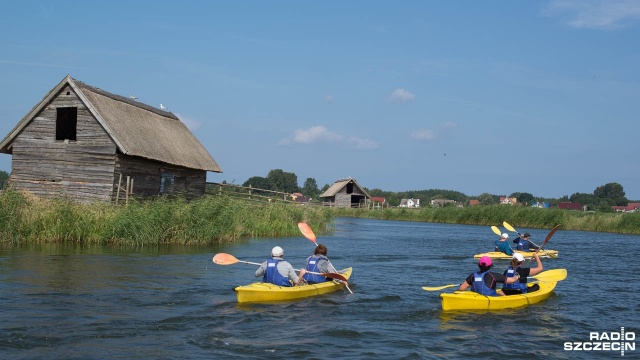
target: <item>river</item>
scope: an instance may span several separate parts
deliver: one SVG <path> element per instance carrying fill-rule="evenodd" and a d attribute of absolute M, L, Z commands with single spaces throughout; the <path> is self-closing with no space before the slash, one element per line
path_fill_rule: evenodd
<path fill-rule="evenodd" d="M 628 339 L 640 330 L 639 284 L 636 277 L 640 272 L 640 236 L 557 230 L 546 248 L 559 250 L 559 259 L 542 259 L 545 269 L 566 268 L 569 276 L 557 286 L 553 295 L 543 302 L 524 308 L 493 312 L 442 312 L 438 292 L 425 292 L 421 287 L 459 283 L 477 267 L 472 255 L 491 250 L 495 236 L 488 226 L 478 226 L 338 218 L 332 236 L 318 236 L 318 242 L 327 245 L 330 259 L 337 268 L 353 266 L 352 294 L 342 291 L 298 301 L 273 304 L 237 304 L 233 287 L 254 281 L 255 265 L 240 264 L 222 266 L 211 263 L 214 253 L 225 252 L 245 261 L 262 262 L 275 244 L 285 248 L 285 259 L 299 268 L 314 249 L 313 243 L 301 236 L 284 238 L 258 238 L 206 247 L 123 248 L 115 247 L 59 245 L 35 245 L 20 247 L 0 247 L 0 357 L 8 359 L 186 359 L 418 359 L 474 357 L 478 359 L 531 358 L 559 359 L 621 357 L 621 350 L 565 350 L 565 343 L 590 342 L 590 332 L 613 337 L 624 327 Z M 549 230 L 518 228 L 521 232 L 530 231 L 534 242 L 542 243 Z M 624 358 L 640 358 L 640 350 L 629 349 L 637 343 L 627 339 Z M 508 263 L 496 261 L 494 269 L 501 272 Z"/>

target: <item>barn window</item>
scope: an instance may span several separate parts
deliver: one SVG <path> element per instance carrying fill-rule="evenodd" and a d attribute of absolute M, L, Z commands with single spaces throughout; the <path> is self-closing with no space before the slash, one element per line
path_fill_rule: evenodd
<path fill-rule="evenodd" d="M 163 172 L 161 176 L 160 193 L 159 191 L 160 194 L 172 192 L 174 183 L 174 175 L 171 173 L 167 172 Z"/>
<path fill-rule="evenodd" d="M 353 192 L 353 186 L 354 184 L 352 183 L 348 183 L 346 186 L 346 193 L 348 194 L 352 194 Z"/>
<path fill-rule="evenodd" d="M 68 140 L 75 141 L 77 132 L 77 107 L 65 107 L 61 108 L 57 108 L 56 129 L 56 140 Z"/>

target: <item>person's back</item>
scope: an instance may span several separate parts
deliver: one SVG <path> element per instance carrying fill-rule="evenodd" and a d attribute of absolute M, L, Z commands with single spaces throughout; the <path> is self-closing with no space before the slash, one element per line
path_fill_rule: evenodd
<path fill-rule="evenodd" d="M 509 245 L 508 240 L 508 234 L 504 233 L 503 233 L 500 239 L 496 240 L 494 244 L 495 244 L 495 251 L 498 251 L 508 255 L 512 255 L 513 251 Z"/>
<path fill-rule="evenodd" d="M 280 286 L 290 287 L 299 284 L 305 274 L 305 269 L 300 269 L 300 276 L 297 275 L 291 264 L 283 260 L 284 253 L 282 247 L 277 246 L 272 249 L 271 254 L 272 258 L 265 261 L 261 265 L 256 271 L 255 276 L 258 277 L 262 276 L 265 283 L 269 283 Z"/>
<path fill-rule="evenodd" d="M 517 243 L 517 250 L 526 251 L 530 251 L 537 250 L 538 248 L 530 239 L 530 235 L 528 232 L 514 240 L 514 243 Z"/>
<path fill-rule="evenodd" d="M 314 250 L 314 254 L 307 259 L 307 264 L 305 268 L 307 272 L 304 276 L 304 280 L 309 284 L 321 283 L 324 282 L 329 281 L 329 279 L 322 276 L 314 273 L 326 273 L 332 271 L 330 263 L 327 257 L 328 249 L 322 244 L 318 244 Z"/>
<path fill-rule="evenodd" d="M 472 291 L 487 296 L 501 296 L 505 294 L 500 290 L 496 290 L 497 283 L 504 283 L 508 281 L 502 274 L 491 272 L 492 262 L 488 256 L 484 256 L 479 259 L 478 266 L 479 270 L 473 273 L 466 278 L 464 282 L 460 285 L 459 290 L 463 291 L 469 288 Z M 508 282 L 514 282 L 516 279 L 509 279 Z"/>

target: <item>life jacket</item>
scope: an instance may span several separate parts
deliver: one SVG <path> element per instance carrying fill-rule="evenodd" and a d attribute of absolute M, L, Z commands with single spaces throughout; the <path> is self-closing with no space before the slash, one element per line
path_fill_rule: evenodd
<path fill-rule="evenodd" d="M 263 278 L 263 282 L 270 283 L 281 286 L 291 287 L 292 285 L 288 278 L 284 276 L 278 271 L 277 266 L 279 261 L 282 261 L 282 259 L 267 259 L 266 269 Z"/>
<path fill-rule="evenodd" d="M 503 287 L 504 289 L 515 290 L 519 290 L 523 292 L 521 293 L 526 293 L 527 291 L 527 284 L 519 281 L 514 282 L 516 283 L 509 284 L 505 282 L 504 286 Z M 507 279 L 516 276 L 518 267 L 514 268 L 510 265 L 505 272 L 505 276 Z"/>
<path fill-rule="evenodd" d="M 487 286 L 484 280 L 485 275 L 489 274 L 493 279 L 493 275 L 490 274 L 488 269 L 487 271 L 480 273 L 478 272 L 473 274 L 473 283 L 471 286 L 471 290 L 482 295 L 491 296 L 497 296 L 497 292 L 494 288 Z M 495 279 L 492 280 L 495 282 Z"/>
<path fill-rule="evenodd" d="M 314 255 L 308 258 L 306 269 L 307 271 L 316 272 L 320 272 L 318 266 L 318 262 L 324 258 Z M 305 273 L 304 278 L 307 282 L 318 283 L 328 281 L 328 279 L 320 275 L 317 274 Z"/>
<path fill-rule="evenodd" d="M 517 250 L 527 251 L 531 251 L 530 245 L 530 241 L 521 239 L 518 243 L 517 246 Z"/>
<path fill-rule="evenodd" d="M 495 245 L 497 250 L 504 253 L 508 255 L 513 255 L 513 251 L 512 250 L 508 243 L 509 242 L 501 242 L 500 240 L 496 240 Z"/>

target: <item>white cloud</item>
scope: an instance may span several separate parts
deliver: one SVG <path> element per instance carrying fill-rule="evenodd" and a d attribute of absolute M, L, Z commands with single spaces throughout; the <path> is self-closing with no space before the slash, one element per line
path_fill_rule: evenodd
<path fill-rule="evenodd" d="M 416 140 L 422 140 L 431 141 L 436 139 L 440 137 L 450 129 L 457 127 L 456 123 L 450 122 L 445 122 L 440 124 L 436 130 L 425 129 L 421 128 L 411 133 L 409 137 Z"/>
<path fill-rule="evenodd" d="M 553 0 L 544 10 L 544 14 L 550 16 L 557 16 L 568 15 L 567 24 L 573 27 L 580 28 L 605 29 L 622 27 L 627 23 L 633 21 L 640 20 L 640 1 L 634 0 Z"/>
<path fill-rule="evenodd" d="M 393 102 L 408 102 L 414 100 L 415 96 L 415 95 L 404 89 L 400 88 L 398 88 L 389 96 L 389 100 Z"/>
<path fill-rule="evenodd" d="M 296 129 L 292 137 L 283 139 L 279 143 L 279 145 L 289 145 L 295 143 L 303 144 L 320 143 L 332 143 L 345 144 L 351 148 L 368 150 L 377 148 L 378 144 L 373 140 L 354 137 L 347 137 L 330 131 L 322 126 L 315 126 L 308 129 Z"/>
<path fill-rule="evenodd" d="M 201 122 L 188 118 L 178 113 L 174 113 L 190 130 L 194 130 L 200 127 L 201 123 Z"/>

